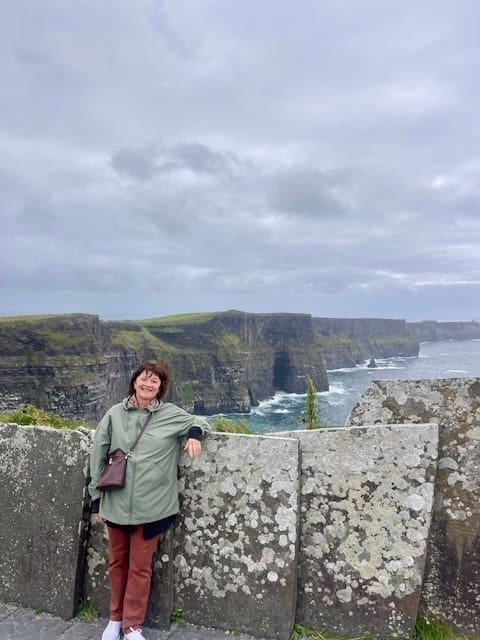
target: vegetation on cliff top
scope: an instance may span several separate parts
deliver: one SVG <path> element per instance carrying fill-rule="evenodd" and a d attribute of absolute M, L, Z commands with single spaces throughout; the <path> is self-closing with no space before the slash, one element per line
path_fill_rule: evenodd
<path fill-rule="evenodd" d="M 242 419 L 238 422 L 227 418 L 223 416 L 217 416 L 213 422 L 212 426 L 213 430 L 217 432 L 230 433 L 251 434 L 253 433 L 246 419 Z"/>
<path fill-rule="evenodd" d="M 142 320 L 141 323 L 145 325 L 153 325 L 160 326 L 165 325 L 188 324 L 193 324 L 206 322 L 212 319 L 217 315 L 222 315 L 216 312 L 205 312 L 201 313 L 194 313 L 178 314 Z"/>
<path fill-rule="evenodd" d="M 111 340 L 112 344 L 116 346 L 120 346 L 128 349 L 137 350 L 148 347 L 156 351 L 160 351 L 169 352 L 178 351 L 178 348 L 162 340 L 153 334 L 144 326 L 139 326 L 136 322 L 131 328 L 126 328 L 122 322 L 122 327 L 118 329 L 112 327 Z"/>
<path fill-rule="evenodd" d="M 12 423 L 20 425 L 36 425 L 48 426 L 60 429 L 75 429 L 81 425 L 91 429 L 91 425 L 84 421 L 67 419 L 39 408 L 32 405 L 26 407 L 13 412 L 0 414 L 0 422 L 5 423 Z"/>
<path fill-rule="evenodd" d="M 45 320 L 72 319 L 86 318 L 91 317 L 91 314 L 76 313 L 78 314 L 55 314 L 33 315 L 9 316 L 0 316 L 0 323 L 10 324 L 21 323 L 33 323 L 44 322 Z"/>

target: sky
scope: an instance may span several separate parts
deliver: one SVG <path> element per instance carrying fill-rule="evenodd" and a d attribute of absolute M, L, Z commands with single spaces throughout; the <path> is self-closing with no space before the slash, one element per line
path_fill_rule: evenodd
<path fill-rule="evenodd" d="M 2 230 L 0 242 L 0 314 L 93 313 L 104 319 L 135 319 L 198 311 L 297 312 L 322 317 L 375 317 L 414 320 L 480 320 L 480 2 L 474 0 L 88 0 L 0 0 L 0 206 Z"/>

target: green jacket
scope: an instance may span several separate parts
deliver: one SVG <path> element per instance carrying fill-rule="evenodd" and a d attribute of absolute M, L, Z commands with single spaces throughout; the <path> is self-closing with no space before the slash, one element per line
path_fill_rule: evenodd
<path fill-rule="evenodd" d="M 97 426 L 90 456 L 90 469 L 91 481 L 89 485 L 89 492 L 92 500 L 101 498 L 99 514 L 108 520 L 120 524 L 143 524 L 156 521 L 178 512 L 179 508 L 177 478 L 177 470 L 180 448 L 180 439 L 188 434 L 189 429 L 193 426 L 199 427 L 204 434 L 211 430 L 209 423 L 203 418 L 192 415 L 170 403 L 160 402 L 156 405 L 140 410 L 127 404 L 129 400 L 125 399 L 109 409 Z M 133 452 L 128 458 L 125 484 L 125 488 L 107 492 L 99 492 L 96 487 L 109 453 L 119 449 L 127 452 L 150 412 L 154 414 Z"/>

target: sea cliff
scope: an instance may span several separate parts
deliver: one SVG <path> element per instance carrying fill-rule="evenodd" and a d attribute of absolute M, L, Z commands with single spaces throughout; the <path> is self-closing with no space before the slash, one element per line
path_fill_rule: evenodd
<path fill-rule="evenodd" d="M 247 412 L 261 400 L 270 397 L 277 390 L 301 393 L 305 390 L 307 376 L 311 377 L 319 390 L 329 389 L 322 343 L 314 329 L 311 316 L 304 314 L 254 314 L 232 311 L 221 313 L 195 314 L 127 322 L 104 322 L 96 316 L 82 315 L 9 318 L 0 319 L 0 382 L 3 389 L 0 410 L 10 410 L 31 404 L 77 419 L 97 420 L 109 405 L 124 396 L 131 372 L 143 359 L 163 357 L 171 363 L 174 374 L 169 399 L 194 412 L 207 415 L 222 412 Z"/>
<path fill-rule="evenodd" d="M 414 340 L 418 340 L 419 342 L 449 340 L 461 340 L 480 339 L 480 323 L 475 321 L 465 322 L 449 322 L 424 321 L 420 322 L 413 322 L 407 323 L 407 332 Z"/>
<path fill-rule="evenodd" d="M 168 399 L 193 412 L 208 415 L 225 412 L 247 413 L 262 400 L 269 398 L 278 390 L 297 393 L 305 392 L 307 376 L 311 377 L 319 391 L 328 389 L 327 370 L 353 366 L 371 358 L 417 355 L 420 340 L 457 339 L 480 337 L 480 325 L 476 323 L 407 323 L 403 320 L 364 318 L 357 319 L 315 318 L 307 314 L 280 313 L 262 314 L 229 311 L 180 315 L 133 321 L 103 321 L 96 315 L 81 314 L 0 318 L 0 383 L 2 387 L 0 411 L 10 411 L 32 404 L 67 417 L 95 422 L 111 404 L 124 396 L 130 375 L 139 362 L 148 358 L 167 358 L 175 374 Z"/>
<path fill-rule="evenodd" d="M 321 338 L 325 349 L 326 366 L 329 370 L 347 367 L 352 367 L 371 358 L 382 358 L 396 356 L 418 356 L 419 346 L 417 340 L 409 334 L 405 320 L 366 318 L 353 319 L 333 318 L 313 318 L 314 328 Z"/>

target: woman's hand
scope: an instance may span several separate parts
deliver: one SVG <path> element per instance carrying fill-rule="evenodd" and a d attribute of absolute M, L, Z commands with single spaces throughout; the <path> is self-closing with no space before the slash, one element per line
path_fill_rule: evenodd
<path fill-rule="evenodd" d="M 202 449 L 200 441 L 194 438 L 189 438 L 186 442 L 184 449 L 188 454 L 190 458 L 196 458 L 200 454 Z"/>
<path fill-rule="evenodd" d="M 99 524 L 104 524 L 105 522 L 105 518 L 103 518 L 99 513 L 95 513 L 91 515 L 91 523 L 92 525 Z"/>

